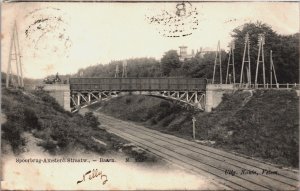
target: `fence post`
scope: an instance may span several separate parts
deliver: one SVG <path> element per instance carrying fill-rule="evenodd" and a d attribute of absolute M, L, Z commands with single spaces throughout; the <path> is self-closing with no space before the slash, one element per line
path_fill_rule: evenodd
<path fill-rule="evenodd" d="M 289 87 L 289 83 L 287 83 L 287 90 Z"/>
<path fill-rule="evenodd" d="M 192 119 L 193 125 L 193 138 L 195 141 L 195 124 L 196 120 L 194 116 Z"/>

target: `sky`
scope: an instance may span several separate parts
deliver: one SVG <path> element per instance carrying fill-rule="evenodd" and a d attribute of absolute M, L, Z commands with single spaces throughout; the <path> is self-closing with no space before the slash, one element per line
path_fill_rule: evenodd
<path fill-rule="evenodd" d="M 171 49 L 179 50 L 179 46 L 184 45 L 188 47 L 188 52 L 199 50 L 201 47 L 213 50 L 217 48 L 218 39 L 222 49 L 228 49 L 228 43 L 232 40 L 230 34 L 233 29 L 241 26 L 247 22 L 254 22 L 258 20 L 268 24 L 279 34 L 293 34 L 299 31 L 299 5 L 295 2 L 234 2 L 228 3 L 204 2 L 180 3 L 63 3 L 52 3 L 33 2 L 29 3 L 2 3 L 1 30 L 1 71 L 7 72 L 9 51 L 14 22 L 16 22 L 20 45 L 20 49 L 24 76 L 30 78 L 43 78 L 47 75 L 56 74 L 71 74 L 76 73 L 78 69 L 98 64 L 106 64 L 113 60 L 118 60 L 142 57 L 153 57 L 159 60 L 165 52 Z M 13 72 L 17 71 L 14 61 L 12 61 Z"/>

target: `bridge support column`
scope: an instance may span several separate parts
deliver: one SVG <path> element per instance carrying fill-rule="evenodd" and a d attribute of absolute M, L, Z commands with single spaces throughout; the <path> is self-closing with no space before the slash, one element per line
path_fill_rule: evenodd
<path fill-rule="evenodd" d="M 215 108 L 222 102 L 223 94 L 226 93 L 233 93 L 234 91 L 234 85 L 232 84 L 207 84 L 206 88 L 205 101 L 205 111 L 207 112 L 211 112 L 213 108 Z"/>
<path fill-rule="evenodd" d="M 88 96 L 88 104 L 92 103 L 91 102 L 91 93 L 89 93 Z"/>
<path fill-rule="evenodd" d="M 48 92 L 50 96 L 54 97 L 59 104 L 67 111 L 71 111 L 70 102 L 70 88 L 69 84 L 46 84 L 43 89 Z"/>
<path fill-rule="evenodd" d="M 80 101 L 81 97 L 79 93 L 77 95 L 77 106 L 80 106 Z"/>

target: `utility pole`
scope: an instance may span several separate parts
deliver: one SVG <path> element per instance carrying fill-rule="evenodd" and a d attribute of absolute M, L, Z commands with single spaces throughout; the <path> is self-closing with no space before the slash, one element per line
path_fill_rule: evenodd
<path fill-rule="evenodd" d="M 12 31 L 10 48 L 9 51 L 9 55 L 7 71 L 6 82 L 6 87 L 8 88 L 10 84 L 14 84 L 14 79 L 12 67 L 12 61 L 15 61 L 16 65 L 16 71 L 17 83 L 16 87 L 24 87 L 23 77 L 23 73 L 22 66 L 20 48 L 18 34 L 17 25 L 15 20 L 15 22 Z"/>
<path fill-rule="evenodd" d="M 227 85 L 228 79 L 229 77 L 229 84 L 231 84 L 231 75 L 232 77 L 233 75 L 233 82 L 235 85 L 235 73 L 234 58 L 234 54 L 235 44 L 233 40 L 230 44 L 229 56 L 228 59 L 227 67 L 226 78 L 226 82 L 225 82 Z M 231 66 L 232 68 L 232 76 L 231 73 L 229 73 L 230 67 Z"/>
<path fill-rule="evenodd" d="M 266 82 L 265 75 L 265 71 L 264 54 L 264 50 L 265 38 L 264 34 L 259 34 L 258 41 L 259 50 L 258 51 L 258 56 L 256 70 L 255 81 L 255 85 L 257 88 L 257 84 L 258 74 L 259 64 L 262 63 L 263 71 L 263 84 L 265 89 Z M 261 59 L 262 57 L 262 61 Z"/>
<path fill-rule="evenodd" d="M 214 65 L 213 77 L 212 84 L 214 84 L 216 71 L 215 71 L 217 66 L 219 66 L 220 81 L 219 81 L 221 85 L 222 83 L 222 73 L 221 58 L 220 43 L 220 41 L 218 41 L 217 49 L 216 54 Z"/>
<path fill-rule="evenodd" d="M 279 89 L 276 75 L 275 67 L 273 62 L 272 53 L 272 49 L 270 52 L 270 86 L 272 89 L 272 77 L 274 73 L 274 76 L 276 85 L 277 89 L 278 87 Z"/>
<path fill-rule="evenodd" d="M 196 120 L 194 116 L 192 119 L 193 125 L 193 138 L 195 141 L 195 124 Z"/>
<path fill-rule="evenodd" d="M 115 73 L 115 78 L 118 78 L 119 76 L 119 65 L 117 63 Z"/>
<path fill-rule="evenodd" d="M 125 61 L 127 60 L 123 61 L 123 67 L 122 78 L 126 78 L 127 76 L 127 61 Z"/>
<path fill-rule="evenodd" d="M 242 63 L 240 79 L 240 86 L 241 88 L 244 80 L 243 79 L 243 78 L 245 63 L 248 63 L 248 69 L 246 66 L 247 81 L 249 82 L 247 82 L 250 87 L 251 85 L 251 68 L 250 63 L 251 65 L 250 58 L 250 44 L 249 35 L 248 32 L 245 36 L 244 50 Z M 246 54 L 247 52 L 247 56 L 246 58 Z"/>

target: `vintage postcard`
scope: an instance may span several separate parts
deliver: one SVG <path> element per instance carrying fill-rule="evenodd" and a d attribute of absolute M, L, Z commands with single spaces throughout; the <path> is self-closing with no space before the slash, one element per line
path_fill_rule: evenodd
<path fill-rule="evenodd" d="M 299 3 L 295 1 L 283 2 L 273 1 L 90 1 L 6 1 L 1 2 L 1 190 L 299 190 L 299 98 L 300 94 L 299 77 Z"/>

